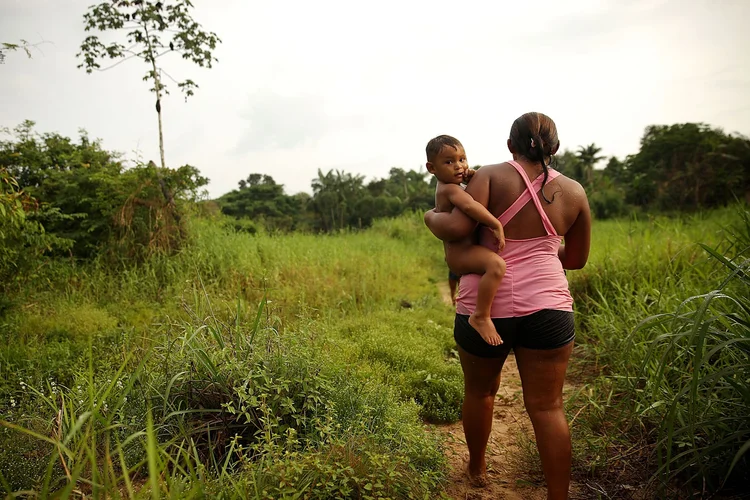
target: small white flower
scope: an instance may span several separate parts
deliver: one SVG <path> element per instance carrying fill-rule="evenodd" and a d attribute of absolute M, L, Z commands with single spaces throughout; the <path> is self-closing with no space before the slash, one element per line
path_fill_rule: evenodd
<path fill-rule="evenodd" d="M 84 401 L 83 400 L 79 400 L 79 403 L 82 405 Z"/>
<path fill-rule="evenodd" d="M 15 402 L 14 398 L 10 398 L 10 401 L 11 407 L 15 407 L 16 405 L 16 400 Z"/>
<path fill-rule="evenodd" d="M 124 397 L 123 402 L 127 402 L 128 398 L 126 397 Z"/>
<path fill-rule="evenodd" d="M 123 389 L 123 385 L 122 380 L 119 380 L 118 378 L 117 384 L 116 384 L 118 389 Z"/>
<path fill-rule="evenodd" d="M 20 386 L 23 388 L 25 388 L 26 384 L 24 383 L 26 382 L 20 381 Z"/>

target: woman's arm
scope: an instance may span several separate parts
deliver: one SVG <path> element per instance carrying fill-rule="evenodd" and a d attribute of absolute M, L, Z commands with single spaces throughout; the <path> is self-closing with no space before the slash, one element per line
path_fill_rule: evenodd
<path fill-rule="evenodd" d="M 434 209 L 425 213 L 424 219 L 425 223 L 432 233 L 438 238 L 444 241 L 453 241 L 462 239 L 470 236 L 478 223 L 460 210 L 455 208 L 450 212 L 435 212 Z M 466 190 L 475 200 L 485 207 L 487 206 L 489 197 L 489 175 L 480 168 L 473 176 Z"/>
<path fill-rule="evenodd" d="M 583 188 L 579 184 L 580 193 L 575 193 L 581 200 L 580 211 L 574 223 L 564 236 L 565 244 L 560 246 L 558 253 L 559 257 L 564 269 L 574 270 L 583 268 L 587 261 L 589 255 L 591 232 L 591 217 L 589 205 Z"/>
<path fill-rule="evenodd" d="M 450 212 L 437 212 L 433 209 L 425 213 L 424 218 L 425 223 L 432 233 L 439 239 L 445 241 L 454 241 L 462 239 L 470 235 L 476 226 L 476 222 L 458 209 L 455 209 Z"/>

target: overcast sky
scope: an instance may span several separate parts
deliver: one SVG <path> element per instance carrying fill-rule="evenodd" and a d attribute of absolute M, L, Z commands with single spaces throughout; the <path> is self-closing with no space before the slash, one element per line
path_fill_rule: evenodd
<path fill-rule="evenodd" d="M 193 17 L 207 30 L 214 31 L 223 41 L 215 53 L 219 61 L 212 70 L 188 66 L 176 56 L 162 58 L 165 70 L 178 80 L 192 78 L 200 87 L 186 103 L 176 90 L 162 103 L 167 163 L 173 168 L 189 162 L 210 178 L 209 192 L 213 198 L 237 187 L 237 181 L 254 172 L 269 174 L 289 192 L 311 191 L 310 183 L 319 170 L 339 169 L 373 178 L 386 177 L 391 166 L 417 170 L 423 166 L 425 142 L 439 134 L 452 134 L 465 144 L 470 165 L 500 162 L 509 157 L 505 144 L 512 121 L 526 111 L 542 111 L 556 120 L 563 149 L 596 142 L 606 155 L 623 156 L 637 152 L 640 137 L 646 125 L 701 121 L 731 132 L 750 133 L 750 0 L 484 0 L 442 1 L 382 0 L 375 2 L 324 0 L 313 1 L 194 0 Z M 75 57 L 84 36 L 82 15 L 95 0 L 0 0 L 0 42 L 45 41 L 29 60 L 22 53 L 9 53 L 0 69 L 0 126 L 13 127 L 25 119 L 37 121 L 37 130 L 77 137 L 79 127 L 103 141 L 104 148 L 123 152 L 127 158 L 158 159 L 157 117 L 148 84 L 140 80 L 148 68 L 135 58 L 105 72 L 85 74 Z"/>

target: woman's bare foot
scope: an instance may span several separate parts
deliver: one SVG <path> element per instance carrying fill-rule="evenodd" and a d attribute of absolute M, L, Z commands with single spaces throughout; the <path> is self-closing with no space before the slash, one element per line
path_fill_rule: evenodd
<path fill-rule="evenodd" d="M 472 474 L 469 468 L 469 464 L 467 460 L 464 469 L 464 473 L 467 478 L 470 485 L 474 487 L 482 488 L 488 486 L 488 479 L 486 473 Z"/>
<path fill-rule="evenodd" d="M 496 330 L 494 325 L 489 317 L 477 317 L 475 312 L 469 316 L 469 324 L 474 328 L 489 345 L 496 346 L 503 343 Z"/>

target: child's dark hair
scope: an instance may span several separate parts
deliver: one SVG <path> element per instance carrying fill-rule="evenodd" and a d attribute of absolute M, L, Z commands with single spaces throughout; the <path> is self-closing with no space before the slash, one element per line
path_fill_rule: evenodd
<path fill-rule="evenodd" d="M 510 140 L 514 150 L 518 154 L 533 162 L 538 162 L 542 164 L 544 176 L 541 190 L 542 196 L 547 203 L 553 203 L 546 196 L 544 192 L 544 186 L 548 178 L 548 162 L 559 146 L 559 141 L 556 126 L 553 120 L 544 114 L 536 112 L 531 112 L 523 115 L 515 120 L 510 130 Z"/>
<path fill-rule="evenodd" d="M 440 135 L 429 141 L 426 147 L 426 151 L 427 161 L 430 162 L 436 157 L 445 146 L 449 146 L 455 149 L 463 148 L 462 144 L 456 138 L 446 135 Z"/>

